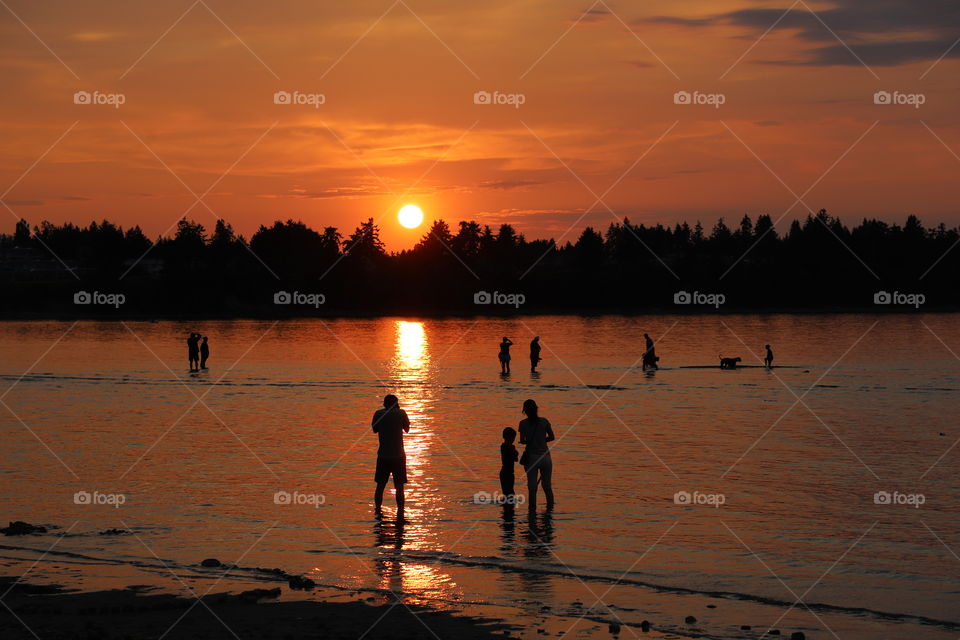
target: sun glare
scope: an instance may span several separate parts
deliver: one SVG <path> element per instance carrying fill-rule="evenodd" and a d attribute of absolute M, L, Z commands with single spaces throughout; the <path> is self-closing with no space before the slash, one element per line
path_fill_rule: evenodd
<path fill-rule="evenodd" d="M 398 221 L 404 228 L 413 229 L 419 226 L 423 220 L 423 211 L 416 205 L 409 204 L 402 207 L 398 213 Z"/>

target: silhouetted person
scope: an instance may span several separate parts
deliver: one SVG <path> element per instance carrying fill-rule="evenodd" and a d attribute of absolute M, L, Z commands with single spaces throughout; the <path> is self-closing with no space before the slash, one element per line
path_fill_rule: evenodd
<path fill-rule="evenodd" d="M 190 371 L 194 371 L 199 370 L 199 334 L 191 332 L 187 340 L 188 352 L 188 358 Z"/>
<path fill-rule="evenodd" d="M 660 359 L 656 355 L 654 341 L 647 333 L 644 333 L 645 343 L 645 350 L 642 359 L 642 369 L 646 370 L 647 368 L 658 369 L 657 361 Z"/>
<path fill-rule="evenodd" d="M 530 354 L 531 372 L 535 372 L 538 364 L 542 359 L 540 356 L 541 350 L 539 342 L 540 338 L 537 336 L 530 342 Z"/>
<path fill-rule="evenodd" d="M 774 355 L 769 344 L 765 345 L 766 353 L 764 360 L 764 363 L 767 368 L 772 368 L 772 364 L 774 359 Z"/>
<path fill-rule="evenodd" d="M 377 410 L 373 416 L 372 429 L 379 437 L 379 445 L 375 476 L 376 487 L 375 496 L 375 506 L 378 514 L 381 510 L 384 490 L 388 480 L 393 475 L 398 511 L 402 511 L 405 503 L 404 492 L 404 485 L 407 481 L 406 458 L 403 443 L 403 434 L 409 432 L 410 428 L 409 418 L 404 410 L 400 409 L 397 396 L 390 394 L 385 396 L 383 402 L 384 408 Z"/>
<path fill-rule="evenodd" d="M 510 347 L 514 344 L 504 335 L 500 344 L 499 360 L 501 364 L 501 374 L 510 374 L 510 362 L 511 358 L 510 351 Z"/>
<path fill-rule="evenodd" d="M 207 369 L 206 363 L 209 356 L 209 352 L 208 337 L 204 336 L 200 345 L 199 350 L 200 356 L 199 369 Z"/>
<path fill-rule="evenodd" d="M 528 399 L 523 404 L 523 412 L 527 417 L 519 423 L 520 443 L 526 445 L 525 451 L 520 461 L 525 468 L 527 475 L 528 493 L 527 500 L 530 511 L 536 508 L 537 492 L 538 483 L 542 484 L 547 503 L 548 510 L 554 506 L 554 496 L 552 486 L 552 460 L 547 443 L 553 441 L 555 437 L 550 422 L 538 415 L 538 406 L 534 400 Z"/>
<path fill-rule="evenodd" d="M 518 459 L 518 453 L 514 443 L 517 433 L 515 429 L 507 427 L 502 431 L 503 441 L 500 446 L 501 466 L 499 476 L 501 487 L 501 492 L 505 500 L 505 504 L 510 505 L 514 503 L 513 499 L 515 492 L 515 481 L 514 466 Z"/>

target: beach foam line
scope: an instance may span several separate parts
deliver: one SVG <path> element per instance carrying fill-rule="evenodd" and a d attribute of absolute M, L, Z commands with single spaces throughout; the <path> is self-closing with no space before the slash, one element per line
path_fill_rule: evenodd
<path fill-rule="evenodd" d="M 520 565 L 496 556 L 471 557 L 440 551 L 390 551 L 389 556 L 419 562 L 431 562 L 512 573 L 572 579 L 593 583 L 629 585 L 661 593 L 697 596 L 741 601 L 779 608 L 791 608 L 794 602 L 743 592 L 702 589 L 662 584 L 625 576 L 617 577 L 599 574 L 573 572 L 572 568 Z M 52 562 L 62 562 L 66 559 L 83 561 L 76 564 L 100 563 L 114 565 L 124 565 L 166 573 L 172 570 L 187 571 L 194 575 L 203 576 L 208 574 L 192 563 L 185 565 L 171 560 L 131 559 L 108 558 L 62 550 L 0 544 L 0 550 L 30 551 Z M 929 625 L 951 630 L 960 630 L 960 622 L 912 614 L 816 602 L 804 602 L 806 607 L 818 612 L 866 617 L 895 622 Z M 285 582 L 287 577 L 262 568 L 233 566 L 228 571 L 240 573 L 263 580 Z M 375 557 L 380 553 L 370 554 L 369 548 L 351 549 L 315 550 L 307 552 L 356 555 Z M 320 586 L 341 589 L 336 584 L 320 584 Z M 495 602 L 473 604 L 498 605 Z"/>
<path fill-rule="evenodd" d="M 672 368 L 679 369 L 716 369 L 720 371 L 719 364 L 712 364 L 710 365 L 680 365 Z M 768 369 L 765 365 L 738 364 L 736 368 L 730 370 L 745 369 Z M 792 365 L 775 365 L 772 369 L 813 369 L 809 366 Z"/>
<path fill-rule="evenodd" d="M 794 602 L 748 593 L 694 588 L 660 584 L 644 580 L 624 577 L 619 578 L 597 574 L 575 573 L 569 570 L 534 567 L 528 565 L 520 566 L 500 558 L 459 556 L 448 552 L 401 552 L 392 555 L 423 561 L 429 561 L 510 572 L 571 578 L 587 582 L 630 585 L 658 592 L 729 599 L 785 608 L 796 606 Z M 960 630 L 960 622 L 905 613 L 885 611 L 826 603 L 804 602 L 805 606 L 816 611 L 857 616 L 866 616 L 884 620 L 930 625 L 952 630 Z"/>
<path fill-rule="evenodd" d="M 346 380 L 341 378 L 334 380 L 315 380 L 281 381 L 256 378 L 215 380 L 210 378 L 198 381 L 191 377 L 177 378 L 164 377 L 152 378 L 124 376 L 89 376 L 48 373 L 36 373 L 23 376 L 7 374 L 0 374 L 0 380 L 23 383 L 71 382 L 82 384 L 106 384 L 139 386 L 181 386 L 185 384 L 228 388 L 331 389 L 381 388 L 379 383 L 368 379 Z M 414 386 L 424 389 L 461 390 L 466 389 L 477 391 L 500 389 L 502 385 L 486 380 L 471 380 L 454 384 L 425 381 L 418 383 Z M 519 388 L 565 391 L 583 391 L 584 385 L 579 384 L 533 384 L 520 380 L 515 386 Z M 587 384 L 587 388 L 598 390 L 623 391 L 632 388 L 605 384 Z M 403 380 L 399 378 L 388 378 L 384 382 L 402 384 Z"/>

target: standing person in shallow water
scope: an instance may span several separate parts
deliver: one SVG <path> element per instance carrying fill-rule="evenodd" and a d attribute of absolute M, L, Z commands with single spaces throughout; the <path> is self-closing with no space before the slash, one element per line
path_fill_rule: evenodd
<path fill-rule="evenodd" d="M 554 495 L 552 485 L 552 461 L 549 448 L 547 444 L 556 439 L 549 420 L 538 415 L 538 406 L 534 400 L 528 399 L 523 404 L 523 412 L 527 417 L 519 423 L 520 444 L 527 445 L 520 461 L 527 473 L 528 496 L 527 497 L 528 509 L 532 510 L 536 508 L 538 483 L 542 485 L 546 499 L 546 505 L 548 509 L 552 509 L 554 505 Z"/>
<path fill-rule="evenodd" d="M 656 355 L 654 341 L 647 333 L 644 333 L 645 343 L 645 350 L 642 359 L 642 369 L 646 370 L 647 368 L 658 369 L 657 361 L 660 359 Z"/>
<path fill-rule="evenodd" d="M 198 333 L 191 332 L 187 340 L 188 352 L 188 359 L 190 371 L 195 371 L 199 370 L 199 347 L 198 343 L 200 337 Z"/>
<path fill-rule="evenodd" d="M 536 372 L 537 364 L 543 359 L 540 357 L 541 347 L 539 343 L 540 338 L 537 336 L 530 342 L 530 354 L 531 372 Z"/>
<path fill-rule="evenodd" d="M 501 374 L 510 374 L 510 362 L 511 358 L 510 353 L 510 347 L 514 344 L 504 335 L 500 344 L 500 351 L 498 356 L 501 366 Z"/>
<path fill-rule="evenodd" d="M 410 421 L 405 411 L 400 409 L 397 397 L 392 394 L 384 396 L 383 408 L 376 411 L 372 421 L 372 430 L 379 436 L 379 445 L 375 475 L 376 488 L 375 495 L 375 506 L 377 513 L 381 512 L 384 491 L 389 478 L 393 476 L 398 512 L 402 512 L 405 506 L 404 485 L 407 481 L 406 460 L 403 442 L 403 434 L 410 431 Z"/>
<path fill-rule="evenodd" d="M 204 336 L 201 343 L 199 348 L 200 358 L 199 368 L 203 370 L 207 369 L 206 363 L 209 356 L 209 352 L 208 337 Z"/>
<path fill-rule="evenodd" d="M 764 360 L 764 363 L 767 368 L 772 368 L 772 364 L 774 357 L 773 353 L 769 344 L 765 345 L 766 353 Z"/>

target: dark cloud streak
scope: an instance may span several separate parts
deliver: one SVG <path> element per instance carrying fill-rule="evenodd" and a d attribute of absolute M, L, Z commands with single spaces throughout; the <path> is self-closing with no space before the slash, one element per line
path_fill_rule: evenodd
<path fill-rule="evenodd" d="M 868 66 L 891 66 L 939 59 L 960 37 L 960 4 L 954 0 L 836 0 L 833 7 L 816 11 L 816 16 L 800 4 L 784 15 L 789 7 L 745 9 L 699 18 L 671 16 L 656 16 L 642 22 L 668 24 L 690 28 L 725 26 L 740 27 L 754 31 L 759 35 L 776 23 L 775 31 L 792 31 L 798 40 L 821 45 L 806 48 L 804 57 L 798 59 L 754 60 L 755 63 L 797 66 L 844 66 L 861 64 L 847 48 L 848 45 Z M 960 57 L 960 46 L 947 55 L 952 58 Z M 847 46 L 836 40 L 838 36 Z"/>

